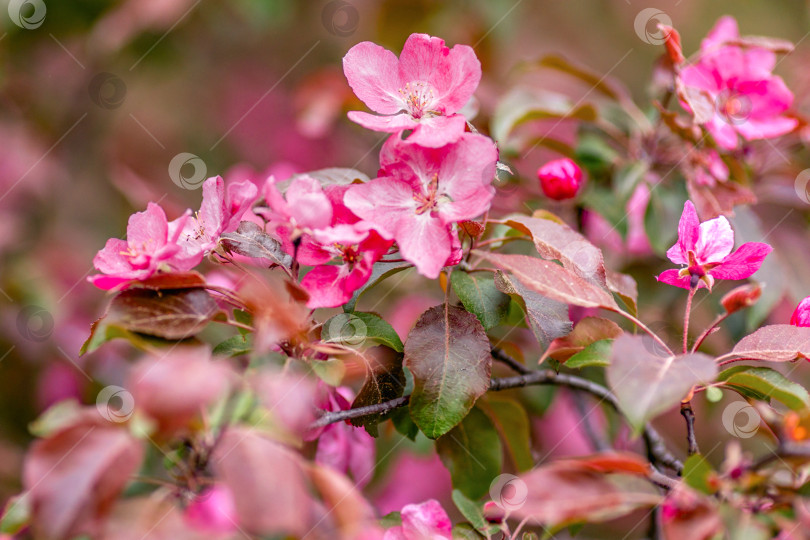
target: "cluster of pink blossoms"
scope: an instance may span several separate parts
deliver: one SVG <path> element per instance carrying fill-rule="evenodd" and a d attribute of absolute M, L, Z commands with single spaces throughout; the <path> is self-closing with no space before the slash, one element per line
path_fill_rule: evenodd
<path fill-rule="evenodd" d="M 488 210 L 493 196 L 498 150 L 488 137 L 467 131 L 467 120 L 457 112 L 470 100 L 481 78 L 481 67 L 471 47 L 461 45 L 449 49 L 441 39 L 414 33 L 406 42 L 400 57 L 370 42 L 359 43 L 348 52 L 343 61 L 346 78 L 359 98 L 382 117 L 353 110 L 348 118 L 370 129 L 393 133 L 381 149 L 379 177 L 363 185 L 325 185 L 307 175 L 293 176 L 283 193 L 273 176 L 260 188 L 264 203 L 252 208 L 260 197 L 259 189 L 250 180 L 225 186 L 222 178 L 211 178 L 204 183 L 202 208 L 193 218 L 189 212 L 169 223 L 162 209 L 155 204 L 130 218 L 126 240 L 111 239 L 93 261 L 100 273 L 89 280 L 102 289 L 121 289 L 131 282 L 146 279 L 158 272 L 186 272 L 200 263 L 204 255 L 216 249 L 221 234 L 235 231 L 242 219 L 262 220 L 266 230 L 298 264 L 312 267 L 300 283 L 310 294 L 309 308 L 336 307 L 349 302 L 354 292 L 368 281 L 374 264 L 384 258 L 396 241 L 400 257 L 413 264 L 422 275 L 436 279 L 444 266 L 458 264 L 461 254 L 457 223 L 478 217 Z"/>

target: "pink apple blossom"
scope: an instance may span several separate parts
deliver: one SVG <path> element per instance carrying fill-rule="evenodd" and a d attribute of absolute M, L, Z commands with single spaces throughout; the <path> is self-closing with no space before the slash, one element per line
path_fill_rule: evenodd
<path fill-rule="evenodd" d="M 238 531 L 238 518 L 233 494 L 229 488 L 223 484 L 218 484 L 207 489 L 187 506 L 183 514 L 184 521 L 195 530 L 208 533 L 232 533 Z"/>
<path fill-rule="evenodd" d="M 190 257 L 182 251 L 178 243 L 179 235 L 189 217 L 189 211 L 173 222 L 175 227 L 170 227 L 164 211 L 159 205 L 149 202 L 146 211 L 133 214 L 129 219 L 126 240 L 114 238 L 108 240 L 105 246 L 94 258 L 94 267 L 103 273 L 91 276 L 87 279 L 96 286 L 105 290 L 117 288 L 130 281 L 147 279 L 160 270 L 183 271 L 191 269 L 199 262 L 199 258 L 195 256 Z"/>
<path fill-rule="evenodd" d="M 210 251 L 217 245 L 220 235 L 227 232 L 232 232 L 236 230 L 243 214 L 249 210 L 258 197 L 258 188 L 248 180 L 229 183 L 226 190 L 225 183 L 220 176 L 207 179 L 202 186 L 203 198 L 200 210 L 195 216 L 183 221 L 182 230 L 178 242 L 188 257 L 201 259 L 204 253 Z M 178 219 L 170 224 L 170 228 L 178 226 Z"/>
<path fill-rule="evenodd" d="M 311 234 L 314 230 L 326 228 L 331 224 L 333 216 L 332 204 L 318 180 L 306 175 L 293 177 L 283 195 L 278 186 L 278 181 L 272 176 L 268 178 L 264 185 L 263 194 L 267 208 L 257 207 L 254 212 L 268 220 L 268 229 L 274 232 L 281 242 L 285 251 L 291 254 L 295 251 L 293 242 L 300 239 L 303 234 Z"/>
<path fill-rule="evenodd" d="M 696 183 L 702 186 L 713 187 L 719 182 L 727 182 L 730 173 L 728 167 L 715 150 L 711 149 L 703 149 L 690 152 L 689 159 L 689 163 L 692 175 Z"/>
<path fill-rule="evenodd" d="M 558 201 L 568 199 L 575 197 L 582 185 L 582 172 L 579 166 L 572 160 L 568 158 L 564 158 L 551 161 L 545 164 L 538 169 L 537 173 L 543 193 L 548 197 Z"/>
<path fill-rule="evenodd" d="M 444 40 L 424 34 L 412 34 L 405 43 L 399 59 L 391 52 L 371 42 L 362 42 L 351 48 L 343 59 L 344 73 L 355 94 L 372 110 L 385 116 L 378 116 L 358 111 L 349 112 L 349 119 L 371 130 L 395 133 L 412 129 L 409 141 L 428 147 L 440 147 L 457 140 L 465 130 L 467 120 L 457 113 L 471 98 L 481 79 L 481 66 L 472 48 L 465 45 L 456 45 L 451 49 L 446 46 Z"/>
<path fill-rule="evenodd" d="M 727 16 L 720 19 L 701 45 L 700 56 L 696 63 L 682 69 L 679 76 L 682 85 L 706 92 L 714 103 L 713 115 L 705 125 L 719 146 L 726 149 L 735 149 L 738 144 L 738 134 L 746 140 L 766 139 L 776 137 L 792 131 L 798 124 L 797 119 L 784 115 L 793 102 L 793 95 L 782 79 L 772 73 L 776 63 L 776 53 L 764 48 L 734 45 L 740 38 L 737 24 L 734 18 Z"/>
<path fill-rule="evenodd" d="M 705 286 L 711 289 L 715 279 L 739 280 L 747 278 L 756 272 L 772 249 L 768 244 L 756 242 L 745 243 L 732 253 L 734 245 L 734 234 L 727 219 L 723 216 L 700 223 L 694 206 L 691 201 L 686 201 L 678 229 L 678 242 L 667 251 L 667 257 L 674 263 L 686 266 L 681 269 L 666 270 L 657 277 L 658 281 L 686 289 Z"/>
<path fill-rule="evenodd" d="M 419 540 L 430 539 L 435 540 L 452 538 L 452 524 L 447 514 L 438 501 L 432 499 L 422 503 L 406 505 L 401 511 L 402 525 L 387 530 L 382 540 Z"/>
<path fill-rule="evenodd" d="M 802 327 L 810 327 L 810 296 L 808 296 L 799 303 L 791 317 L 790 322 L 791 325 Z"/>
<path fill-rule="evenodd" d="M 342 201 L 348 186 L 329 186 L 324 191 L 332 205 L 332 222 L 329 227 L 313 231 L 312 236 L 305 236 L 298 253 L 301 264 L 315 266 L 304 277 L 301 282 L 302 287 L 310 293 L 310 298 L 307 304 L 308 308 L 339 307 L 350 300 L 354 292 L 368 281 L 375 263 L 383 257 L 393 242 L 382 238 L 379 234 L 371 229 L 371 224 L 362 221 L 349 210 Z M 339 264 L 329 264 L 336 260 Z"/>
<path fill-rule="evenodd" d="M 375 464 L 376 448 L 374 439 L 361 427 L 355 427 L 347 423 L 335 423 L 327 426 L 319 434 L 315 459 L 318 463 L 329 466 L 342 473 L 349 473 L 358 487 L 362 488 L 371 480 Z M 330 388 L 319 407 L 328 411 L 346 410 L 352 408 L 349 399 L 353 399 L 351 390 L 347 388 Z"/>
<path fill-rule="evenodd" d="M 488 210 L 494 193 L 492 182 L 499 153 L 491 140 L 483 135 L 464 133 L 457 142 L 437 149 L 424 147 L 404 141 L 396 136 L 389 138 L 382 147 L 380 177 L 366 184 L 351 186 L 345 196 L 345 205 L 361 218 L 370 222 L 383 238 L 396 240 L 403 258 L 413 263 L 421 274 L 436 279 L 442 267 L 456 260 L 458 240 L 452 225 L 460 221 L 473 219 Z"/>

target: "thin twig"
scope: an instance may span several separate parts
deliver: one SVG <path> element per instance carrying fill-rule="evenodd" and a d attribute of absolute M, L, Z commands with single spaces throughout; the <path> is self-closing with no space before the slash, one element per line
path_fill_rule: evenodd
<path fill-rule="evenodd" d="M 687 431 L 688 452 L 689 456 L 699 453 L 699 449 L 695 434 L 694 424 L 695 420 L 694 412 L 691 406 L 691 400 L 689 400 L 681 403 L 681 414 L 686 421 Z"/>
<path fill-rule="evenodd" d="M 572 398 L 577 412 L 582 419 L 582 429 L 583 433 L 589 441 L 594 451 L 605 451 L 611 449 L 611 445 L 597 432 L 591 421 L 590 413 L 593 409 L 587 411 L 586 406 L 585 397 L 583 392 L 572 392 Z"/>
<path fill-rule="evenodd" d="M 718 316 L 704 332 L 698 337 L 693 346 L 691 350 L 692 353 L 696 352 L 706 338 L 731 314 L 727 312 Z"/>
<path fill-rule="evenodd" d="M 491 351 L 492 357 L 508 366 L 518 373 L 523 374 L 531 373 L 533 370 L 527 367 L 510 356 L 498 347 L 493 347 Z"/>
<path fill-rule="evenodd" d="M 671 348 L 654 332 L 641 321 L 629 313 L 621 309 L 615 308 L 610 309 L 610 310 L 626 318 L 637 326 L 649 335 L 666 350 L 669 355 L 673 355 Z"/>

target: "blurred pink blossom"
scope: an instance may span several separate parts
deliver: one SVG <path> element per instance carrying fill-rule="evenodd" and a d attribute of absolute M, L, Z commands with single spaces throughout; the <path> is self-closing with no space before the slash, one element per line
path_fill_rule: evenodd
<path fill-rule="evenodd" d="M 447 514 L 438 501 L 432 499 L 420 504 L 411 504 L 403 507 L 401 511 L 402 525 L 386 531 L 383 540 L 399 540 L 452 539 L 452 524 Z"/>
<path fill-rule="evenodd" d="M 201 532 L 214 533 L 226 533 L 238 531 L 238 518 L 234 499 L 231 490 L 223 484 L 218 484 L 205 491 L 188 505 L 183 514 L 184 520 L 189 526 Z"/>
<path fill-rule="evenodd" d="M 746 140 L 764 139 L 776 137 L 792 131 L 798 124 L 797 120 L 784 114 L 792 104 L 794 96 L 782 79 L 772 73 L 776 63 L 776 53 L 764 48 L 734 45 L 740 38 L 737 22 L 733 17 L 725 16 L 719 20 L 701 45 L 700 57 L 696 63 L 682 69 L 679 76 L 685 86 L 705 91 L 714 103 L 713 115 L 705 125 L 719 146 L 726 149 L 735 149 L 738 145 L 738 133 Z"/>

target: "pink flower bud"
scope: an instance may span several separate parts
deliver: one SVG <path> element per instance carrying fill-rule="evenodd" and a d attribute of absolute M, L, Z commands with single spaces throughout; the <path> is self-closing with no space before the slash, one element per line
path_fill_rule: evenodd
<path fill-rule="evenodd" d="M 573 160 L 566 158 L 551 161 L 540 167 L 537 172 L 541 187 L 545 195 L 550 198 L 556 200 L 563 200 L 572 198 L 576 195 L 582 184 L 582 171 Z"/>
<path fill-rule="evenodd" d="M 483 509 L 483 513 L 484 517 L 488 522 L 493 523 L 500 523 L 504 520 L 505 516 L 505 511 L 503 508 L 493 501 L 489 501 L 484 504 Z"/>
<path fill-rule="evenodd" d="M 184 513 L 184 519 L 187 524 L 197 530 L 213 533 L 235 532 L 237 528 L 237 517 L 235 503 L 232 492 L 226 486 L 219 484 L 203 492 L 189 504 Z"/>
<path fill-rule="evenodd" d="M 810 296 L 808 296 L 799 303 L 792 316 L 790 322 L 791 325 L 802 327 L 810 327 Z"/>

